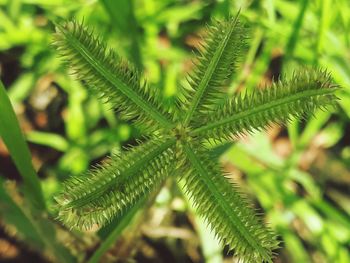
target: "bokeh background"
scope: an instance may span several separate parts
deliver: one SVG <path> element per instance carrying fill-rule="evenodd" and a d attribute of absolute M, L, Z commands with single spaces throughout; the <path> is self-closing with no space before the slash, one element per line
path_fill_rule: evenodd
<path fill-rule="evenodd" d="M 328 112 L 320 111 L 313 116 L 300 122 L 292 122 L 286 127 L 274 126 L 267 131 L 248 136 L 213 149 L 224 167 L 241 186 L 272 228 L 279 234 L 282 244 L 274 262 L 350 263 L 350 257 L 350 4 L 348 0 L 302 0 L 298 1 L 276 0 L 133 0 L 0 0 L 0 77 L 6 88 L 31 151 L 33 163 L 40 179 L 47 205 L 46 215 L 28 210 L 28 201 L 19 191 L 22 180 L 4 144 L 0 139 L 0 262 L 236 262 L 231 252 L 219 245 L 213 235 L 192 209 L 190 201 L 184 198 L 175 181 L 168 181 L 153 202 L 136 208 L 128 217 L 116 220 L 102 230 L 83 233 L 69 230 L 55 222 L 55 210 L 52 196 L 60 189 L 61 182 L 71 175 L 82 173 L 114 151 L 123 151 L 122 146 L 135 143 L 141 132 L 112 112 L 69 75 L 51 44 L 54 27 L 53 22 L 74 18 L 92 27 L 120 55 L 127 58 L 144 71 L 146 77 L 153 87 L 163 90 L 165 103 L 171 103 L 177 93 L 177 89 L 192 66 L 193 51 L 205 33 L 205 25 L 213 19 L 222 19 L 241 11 L 241 17 L 247 27 L 248 36 L 246 54 L 241 63 L 241 68 L 229 89 L 229 94 L 268 85 L 274 79 L 290 75 L 295 69 L 306 66 L 327 69 L 332 73 L 335 83 L 340 85 L 338 106 Z M 43 225 L 48 224 L 47 232 L 34 231 Z"/>

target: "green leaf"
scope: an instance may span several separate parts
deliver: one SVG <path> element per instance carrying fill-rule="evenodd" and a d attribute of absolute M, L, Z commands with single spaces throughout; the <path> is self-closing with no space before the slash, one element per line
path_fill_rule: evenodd
<path fill-rule="evenodd" d="M 37 248 L 42 247 L 44 244 L 40 235 L 37 230 L 32 224 L 32 223 L 28 218 L 21 208 L 16 204 L 7 192 L 4 186 L 4 179 L 0 177 L 0 214 L 1 216 L 7 224 L 11 224 L 15 226 L 20 236 L 22 235 L 25 240 L 32 245 Z"/>
<path fill-rule="evenodd" d="M 305 16 L 307 8 L 308 8 L 309 0 L 301 0 L 300 3 L 300 8 L 298 16 L 295 20 L 294 24 L 293 25 L 293 29 L 289 37 L 288 41 L 286 45 L 286 58 L 289 59 L 293 54 L 299 38 L 299 33 L 301 29 Z"/>
<path fill-rule="evenodd" d="M 31 238 L 36 241 L 38 245 L 43 244 L 51 251 L 60 262 L 74 262 L 74 258 L 70 254 L 64 247 L 57 242 L 54 227 L 47 219 L 43 218 L 43 212 L 46 212 L 46 207 L 40 183 L 31 161 L 31 156 L 27 145 L 22 134 L 13 109 L 2 82 L 0 80 L 0 134 L 12 157 L 15 163 L 17 168 L 22 176 L 24 185 L 24 193 L 26 198 L 26 202 L 29 202 L 29 206 L 25 209 L 17 207 L 14 202 L 11 202 L 6 194 L 2 191 L 3 200 L 7 200 L 8 209 L 17 214 L 18 218 L 13 221 L 19 228 L 23 235 Z M 21 223 L 16 220 L 21 220 Z"/>
<path fill-rule="evenodd" d="M 33 143 L 44 145 L 63 152 L 67 150 L 69 146 L 69 144 L 65 138 L 60 135 L 51 133 L 34 131 L 32 131 L 27 134 L 27 140 Z"/>
<path fill-rule="evenodd" d="M 24 193 L 34 207 L 40 210 L 45 210 L 45 204 L 40 183 L 31 161 L 31 155 L 20 128 L 14 111 L 5 89 L 5 88 L 0 80 L 0 135 L 10 153 L 13 160 L 23 179 L 24 189 Z"/>
<path fill-rule="evenodd" d="M 124 45 L 128 52 L 130 60 L 135 63 L 138 69 L 142 69 L 142 60 L 140 52 L 139 43 L 138 39 L 137 22 L 135 18 L 134 11 L 133 1 L 127 0 L 117 0 L 119 1 L 111 0 L 100 0 L 101 4 L 102 3 L 109 15 L 114 29 L 120 33 L 118 37 L 126 39 L 128 45 Z"/>
<path fill-rule="evenodd" d="M 105 230 L 103 233 L 103 237 L 104 237 L 102 242 L 98 248 L 90 258 L 87 262 L 90 263 L 96 263 L 100 262 L 100 259 L 103 255 L 118 239 L 124 230 L 130 223 L 139 209 L 145 204 L 145 198 L 144 198 L 139 200 L 139 201 L 123 214 L 115 217 L 111 223 L 108 227 L 108 229 L 101 229 L 99 232 L 100 234 L 101 230 Z M 108 230 L 108 233 L 105 231 Z"/>

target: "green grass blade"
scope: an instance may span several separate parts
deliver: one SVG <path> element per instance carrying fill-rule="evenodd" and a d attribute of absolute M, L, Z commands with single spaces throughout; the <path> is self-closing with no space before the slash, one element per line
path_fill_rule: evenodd
<path fill-rule="evenodd" d="M 0 80 L 0 135 L 9 151 L 13 160 L 23 179 L 24 189 L 24 193 L 33 206 L 41 210 L 45 210 L 45 203 L 40 183 L 31 161 L 31 155 L 22 133 L 12 106 L 2 82 Z"/>
<path fill-rule="evenodd" d="M 28 141 L 41 145 L 47 146 L 54 149 L 58 151 L 64 152 L 68 150 L 69 146 L 69 143 L 65 138 L 58 134 L 51 133 L 45 132 L 31 131 L 26 136 Z"/>
<path fill-rule="evenodd" d="M 12 206 L 13 211 L 20 217 L 22 226 L 18 229 L 25 232 L 21 233 L 28 236 L 29 230 L 32 234 L 32 237 L 38 240 L 39 245 L 43 243 L 54 255 L 60 262 L 74 262 L 75 260 L 63 246 L 57 242 L 54 227 L 49 221 L 42 217 L 41 212 L 39 215 L 38 210 L 42 211 L 46 211 L 46 207 L 40 183 L 31 161 L 31 155 L 20 129 L 15 113 L 1 81 L 0 82 L 0 134 L 12 157 L 16 166 L 23 178 L 25 199 L 30 205 L 29 207 L 25 208 L 16 207 Z M 6 199 L 6 194 L 2 191 L 2 196 Z M 11 204 L 14 205 L 13 201 Z"/>
<path fill-rule="evenodd" d="M 286 55 L 285 53 L 286 60 L 290 58 L 293 55 L 294 51 L 295 48 L 298 41 L 300 29 L 301 29 L 302 25 L 306 12 L 309 2 L 309 0 L 302 0 L 300 6 L 301 4 L 298 16 L 294 23 L 292 32 L 290 36 L 286 45 L 285 51 Z"/>
<path fill-rule="evenodd" d="M 34 248 L 42 253 L 47 248 L 53 255 L 57 262 L 72 263 L 76 261 L 67 249 L 58 243 L 54 227 L 51 222 L 39 216 L 28 207 L 18 205 L 10 196 L 3 187 L 3 181 L 0 177 L 0 214 L 7 224 L 15 226 L 19 236 L 23 236 L 24 240 L 30 244 L 30 247 Z"/>
<path fill-rule="evenodd" d="M 117 0 L 119 1 L 111 0 L 100 0 L 100 1 L 109 15 L 114 28 L 116 31 L 120 32 L 120 37 L 124 38 L 128 44 L 127 48 L 128 54 L 129 59 L 140 69 L 142 68 L 142 59 L 139 45 L 137 27 L 137 22 L 135 18 L 134 12 L 133 1 L 127 0 Z"/>
<path fill-rule="evenodd" d="M 32 223 L 28 218 L 23 211 L 14 201 L 11 197 L 6 190 L 4 186 L 4 179 L 0 177 L 0 214 L 2 219 L 4 219 L 5 223 L 15 226 L 17 230 L 24 239 L 28 242 L 34 247 L 38 248 L 43 246 L 44 244 L 40 235 L 37 230 L 32 224 Z"/>
<path fill-rule="evenodd" d="M 143 206 L 145 202 L 145 198 L 144 198 L 142 199 L 141 199 L 133 206 L 126 212 L 124 214 L 117 217 L 112 221 L 110 225 L 107 226 L 110 231 L 110 232 L 106 233 L 105 231 L 102 231 L 106 229 L 101 229 L 102 234 L 104 238 L 102 243 L 87 262 L 88 263 L 96 263 L 100 262 L 100 259 L 103 255 L 118 239 L 122 233 L 125 228 L 129 225 L 131 221 L 134 217 L 138 210 Z M 110 228 L 110 226 L 113 226 L 113 229 Z"/>
<path fill-rule="evenodd" d="M 317 63 L 318 59 L 322 56 L 322 53 L 325 47 L 325 40 L 327 32 L 329 27 L 331 16 L 331 5 L 333 1 L 326 0 L 322 0 L 321 2 L 320 13 L 320 19 L 318 29 L 317 43 L 317 47 L 315 51 L 315 60 Z"/>

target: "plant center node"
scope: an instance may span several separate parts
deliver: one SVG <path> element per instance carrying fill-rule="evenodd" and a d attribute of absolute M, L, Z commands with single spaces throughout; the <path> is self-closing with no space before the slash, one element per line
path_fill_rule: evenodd
<path fill-rule="evenodd" d="M 173 136 L 178 140 L 186 140 L 188 137 L 189 128 L 184 126 L 181 124 L 180 124 L 174 128 L 173 131 Z"/>

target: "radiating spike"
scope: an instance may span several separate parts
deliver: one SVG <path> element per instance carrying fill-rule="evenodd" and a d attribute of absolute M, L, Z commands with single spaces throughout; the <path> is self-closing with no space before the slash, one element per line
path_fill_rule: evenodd
<path fill-rule="evenodd" d="M 186 193 L 190 196 L 198 213 L 207 221 L 217 238 L 229 246 L 230 249 L 234 249 L 235 253 L 241 258 L 246 260 L 255 259 L 247 262 L 270 262 L 273 255 L 272 252 L 278 245 L 277 239 L 269 229 L 263 226 L 260 220 L 256 217 L 254 212 L 247 203 L 246 198 L 241 196 L 235 187 L 222 175 L 219 167 L 209 159 L 211 158 L 203 152 L 197 150 L 200 148 L 195 145 L 184 145 L 184 158 L 191 172 L 187 174 L 183 178 Z"/>
<path fill-rule="evenodd" d="M 321 70 L 301 70 L 294 73 L 290 80 L 280 80 L 265 88 L 250 95 L 246 93 L 238 94 L 231 99 L 225 102 L 223 106 L 201 118 L 200 121 L 195 123 L 193 134 L 204 136 L 207 140 L 231 137 L 229 135 L 238 136 L 245 133 L 249 134 L 255 131 L 265 129 L 269 127 L 274 123 L 279 124 L 285 122 L 289 122 L 294 118 L 304 119 L 308 116 L 313 116 L 315 110 L 318 108 L 322 109 L 334 103 L 337 99 L 335 92 L 338 87 L 333 84 L 330 79 L 330 75 L 326 72 Z"/>
<path fill-rule="evenodd" d="M 105 102 L 108 101 L 113 108 L 123 113 L 121 117 L 135 121 L 136 119 L 136 124 L 143 128 L 145 132 L 152 132 L 163 128 L 172 126 L 173 115 L 166 111 L 162 105 L 161 93 L 155 89 L 151 90 L 144 80 L 140 76 L 139 72 L 129 62 L 114 55 L 114 52 L 104 44 L 101 40 L 96 37 L 92 30 L 85 28 L 82 24 L 75 21 L 71 21 L 61 25 L 57 26 L 56 32 L 53 42 L 68 64 L 74 68 L 74 73 L 78 79 L 84 81 L 85 84 Z"/>
<path fill-rule="evenodd" d="M 108 162 L 94 168 L 87 173 L 78 177 L 73 177 L 64 183 L 64 187 L 62 193 L 55 198 L 60 209 L 59 218 L 66 226 L 82 229 L 86 229 L 96 224 L 100 226 L 111 220 L 113 216 L 126 210 L 137 200 L 144 194 L 149 192 L 167 176 L 171 166 L 173 147 L 175 144 L 175 139 L 153 139 L 148 142 L 144 143 L 137 147 L 134 147 L 121 156 L 114 155 L 109 158 Z M 105 211 L 104 215 L 110 215 L 110 217 L 100 216 L 102 210 Z"/>

